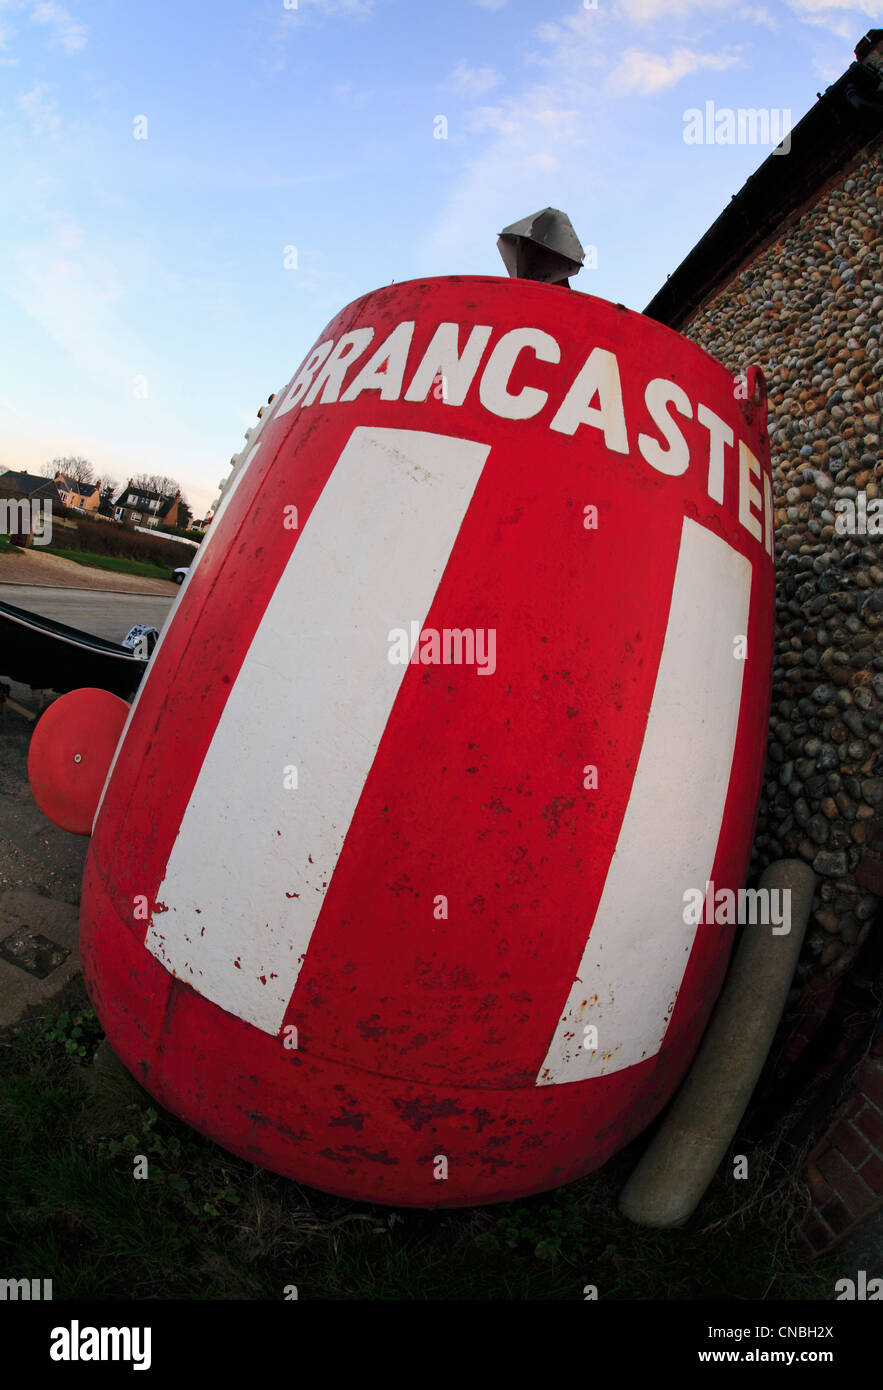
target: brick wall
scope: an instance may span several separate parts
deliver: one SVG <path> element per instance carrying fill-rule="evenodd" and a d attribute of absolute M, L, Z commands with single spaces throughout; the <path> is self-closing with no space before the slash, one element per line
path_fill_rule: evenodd
<path fill-rule="evenodd" d="M 857 1072 L 852 1092 L 841 1113 L 810 1155 L 806 1171 L 812 1206 L 802 1229 L 802 1235 L 815 1253 L 822 1253 L 847 1236 L 872 1214 L 883 1209 L 883 1056 L 867 1057 Z M 882 1039 L 876 1050 L 883 1054 Z"/>

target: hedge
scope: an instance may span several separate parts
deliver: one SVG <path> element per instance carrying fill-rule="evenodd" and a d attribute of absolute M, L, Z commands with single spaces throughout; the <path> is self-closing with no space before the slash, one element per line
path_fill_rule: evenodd
<path fill-rule="evenodd" d="M 195 554 L 192 546 L 135 531 L 121 523 L 106 520 L 98 521 L 83 517 L 80 513 L 65 508 L 62 516 L 75 523 L 75 529 L 65 526 L 58 528 L 57 536 L 53 536 L 60 548 L 149 562 L 174 568 L 190 564 Z"/>

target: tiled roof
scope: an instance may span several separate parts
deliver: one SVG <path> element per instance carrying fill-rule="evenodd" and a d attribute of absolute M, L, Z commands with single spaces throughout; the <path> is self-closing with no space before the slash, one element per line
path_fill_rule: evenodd
<path fill-rule="evenodd" d="M 57 483 L 64 487 L 65 491 L 74 493 L 87 498 L 92 496 L 99 489 L 99 484 L 93 484 L 81 482 L 77 480 L 69 478 L 65 475 L 58 475 Z"/>
<path fill-rule="evenodd" d="M 0 487 L 11 488 L 23 496 L 29 496 L 41 489 L 48 488 L 55 492 L 55 484 L 49 479 L 29 474 L 25 471 L 7 470 L 0 475 Z"/>

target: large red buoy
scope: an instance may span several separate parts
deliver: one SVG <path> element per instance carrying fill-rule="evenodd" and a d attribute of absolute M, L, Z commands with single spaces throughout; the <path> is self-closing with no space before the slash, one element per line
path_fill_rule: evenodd
<path fill-rule="evenodd" d="M 128 718 L 93 830 L 82 897 L 82 952 L 88 988 L 113 1048 L 157 1100 L 236 1154 L 302 1181 L 350 1197 L 427 1207 L 498 1201 L 561 1184 L 598 1166 L 653 1119 L 678 1084 L 698 1043 L 724 975 L 734 927 L 695 925 L 687 895 L 743 886 L 764 759 L 773 633 L 772 500 L 762 377 L 738 381 L 693 343 L 640 315 L 564 288 L 486 277 L 450 277 L 399 284 L 364 296 L 337 315 L 263 418 L 191 570 Z"/>

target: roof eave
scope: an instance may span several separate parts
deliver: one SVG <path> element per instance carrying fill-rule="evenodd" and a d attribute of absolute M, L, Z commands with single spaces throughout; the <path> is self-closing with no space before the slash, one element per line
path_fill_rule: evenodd
<path fill-rule="evenodd" d="M 788 154 L 770 154 L 643 310 L 645 315 L 674 329 L 681 328 L 707 299 L 721 290 L 791 216 L 808 205 L 825 185 L 836 177 L 865 147 L 883 138 L 883 113 L 874 115 L 853 106 L 846 95 L 851 86 L 863 97 L 872 98 L 879 93 L 874 69 L 856 61 L 821 97 L 790 133 L 791 145 Z"/>

